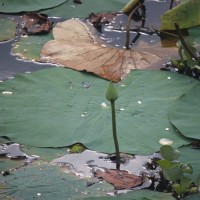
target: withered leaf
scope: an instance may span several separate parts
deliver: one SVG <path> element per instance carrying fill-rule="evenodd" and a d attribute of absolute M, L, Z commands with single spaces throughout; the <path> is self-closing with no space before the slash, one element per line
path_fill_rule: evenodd
<path fill-rule="evenodd" d="M 143 183 L 142 178 L 133 174 L 129 174 L 127 171 L 121 170 L 110 169 L 106 169 L 106 171 L 98 170 L 94 173 L 95 177 L 101 178 L 102 179 L 113 185 L 114 185 L 115 188 L 119 190 L 122 189 L 130 189 L 140 185 Z"/>
<path fill-rule="evenodd" d="M 105 24 L 110 23 L 113 19 L 113 18 L 117 16 L 117 13 L 98 13 L 100 14 L 91 13 L 88 18 L 93 25 L 95 27 L 99 27 L 102 25 L 100 24 Z"/>
<path fill-rule="evenodd" d="M 79 20 L 70 19 L 61 23 L 58 23 L 53 30 L 54 40 L 49 41 L 45 44 L 41 50 L 41 62 L 49 62 L 63 65 L 64 67 L 68 67 L 80 71 L 84 71 L 91 72 L 101 77 L 112 81 L 117 82 L 124 78 L 132 69 L 145 69 L 151 64 L 159 59 L 159 57 L 155 55 L 150 53 L 137 50 L 128 50 L 115 48 L 104 44 L 101 40 L 94 36 L 94 28 L 86 24 Z"/>
<path fill-rule="evenodd" d="M 26 34 L 30 35 L 41 34 L 47 33 L 52 29 L 53 23 L 52 21 L 48 20 L 48 16 L 44 14 L 40 14 L 33 12 L 28 12 L 30 13 L 25 13 L 22 17 L 22 21 L 23 25 L 22 30 L 22 34 Z"/>

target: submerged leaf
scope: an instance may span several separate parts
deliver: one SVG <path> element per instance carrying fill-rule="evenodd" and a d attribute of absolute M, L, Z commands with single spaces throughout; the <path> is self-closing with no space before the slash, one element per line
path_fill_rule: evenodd
<path fill-rule="evenodd" d="M 94 30 L 90 27 L 89 27 L 84 23 L 78 20 L 71 19 L 61 23 L 57 24 L 53 31 L 54 40 L 48 41 L 44 46 L 41 51 L 41 61 L 46 62 L 50 62 L 63 65 L 64 67 L 68 67 L 80 71 L 84 71 L 91 72 L 101 77 L 112 81 L 117 82 L 124 78 L 132 69 L 145 69 L 151 64 L 159 59 L 158 57 L 150 53 L 140 51 L 119 49 L 112 47 L 108 47 L 99 40 L 95 38 L 93 34 Z"/>
<path fill-rule="evenodd" d="M 77 143 L 81 143 L 87 148 L 101 152 L 114 153 L 114 147 L 112 134 L 109 102 L 105 100 L 105 95 L 108 81 L 83 73 L 77 72 L 73 70 L 61 68 L 53 68 L 18 76 L 14 79 L 0 83 L 0 103 L 1 107 L 0 118 L 0 135 L 9 137 L 12 141 L 31 146 L 42 147 L 57 147 L 68 146 Z M 116 106 L 116 115 L 119 143 L 121 152 L 137 154 L 149 154 L 160 150 L 160 145 L 158 142 L 160 138 L 166 137 L 174 141 L 174 148 L 191 142 L 191 140 L 187 140 L 174 129 L 168 118 L 168 110 L 170 106 L 181 94 L 190 89 L 200 82 L 191 78 L 176 74 L 160 71 L 133 71 L 123 81 L 116 85 L 119 95 Z M 6 95 L 1 93 L 7 90 L 12 91 L 13 95 Z"/>
<path fill-rule="evenodd" d="M 14 43 L 12 50 L 12 54 L 13 54 L 21 58 L 21 59 L 35 61 L 39 61 L 40 59 L 40 50 L 44 44 L 48 41 L 53 38 L 51 31 L 50 33 L 43 35 L 38 36 L 34 35 L 34 36 L 21 37 L 18 41 Z"/>
<path fill-rule="evenodd" d="M 6 19 L 0 18 L 0 42 L 3 41 L 5 41 L 11 39 L 15 37 L 16 27 L 16 23 L 13 21 Z"/>

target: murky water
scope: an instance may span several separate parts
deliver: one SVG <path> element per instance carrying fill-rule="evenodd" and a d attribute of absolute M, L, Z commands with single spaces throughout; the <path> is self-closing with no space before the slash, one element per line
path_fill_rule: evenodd
<path fill-rule="evenodd" d="M 111 161 L 108 157 L 108 154 L 98 153 L 94 151 L 86 150 L 82 153 L 78 154 L 67 154 L 52 161 L 52 163 L 54 163 L 58 164 L 62 166 L 66 166 L 66 170 L 68 168 L 75 173 L 82 177 L 92 177 L 93 175 L 92 170 L 90 169 L 101 168 L 116 169 L 116 163 Z M 137 175 L 141 175 L 141 171 L 143 171 L 144 172 L 148 170 L 145 168 L 145 163 L 150 162 L 150 159 L 156 157 L 160 157 L 159 154 L 157 154 L 146 156 L 138 156 L 124 155 L 125 162 L 120 164 L 120 168 L 121 170 L 125 170 L 133 174 Z"/>

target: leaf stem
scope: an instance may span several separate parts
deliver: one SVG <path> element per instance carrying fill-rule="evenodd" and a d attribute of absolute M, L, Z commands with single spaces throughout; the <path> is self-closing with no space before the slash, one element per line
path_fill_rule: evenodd
<path fill-rule="evenodd" d="M 144 4 L 141 4 L 139 5 L 132 10 L 128 17 L 126 28 L 126 41 L 125 46 L 128 51 L 130 48 L 129 46 L 130 42 L 130 25 L 131 19 L 133 15 L 139 8 L 143 8 L 144 9 L 145 8 Z"/>
<path fill-rule="evenodd" d="M 170 10 L 171 10 L 173 6 L 173 1 L 175 0 L 171 0 L 170 6 Z"/>
<path fill-rule="evenodd" d="M 200 61 L 199 57 L 194 54 L 188 46 L 185 40 L 184 39 L 179 26 L 176 22 L 174 24 L 178 35 L 181 42 L 183 46 L 190 55 L 190 56 L 196 60 L 198 62 L 200 62 Z"/>
<path fill-rule="evenodd" d="M 112 122 L 113 136 L 115 146 L 116 156 L 116 169 L 119 170 L 120 170 L 120 156 L 119 147 L 117 135 L 116 125 L 116 121 L 115 108 L 115 101 L 113 100 L 109 101 L 111 102 L 112 118 Z"/>

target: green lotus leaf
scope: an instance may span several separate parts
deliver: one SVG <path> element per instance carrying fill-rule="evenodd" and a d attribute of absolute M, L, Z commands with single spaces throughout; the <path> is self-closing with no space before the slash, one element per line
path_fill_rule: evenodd
<path fill-rule="evenodd" d="M 52 39 L 53 39 L 52 32 L 49 33 L 44 35 L 35 36 L 37 35 L 31 36 L 21 37 L 18 41 L 14 43 L 14 45 L 12 49 L 12 53 L 15 55 L 19 56 L 22 59 L 26 60 L 39 61 L 40 59 L 40 51 L 43 45 L 48 41 Z"/>
<path fill-rule="evenodd" d="M 175 30 L 174 22 L 175 22 L 179 25 L 181 29 L 184 29 L 194 27 L 200 25 L 200 11 L 199 13 L 200 5 L 200 1 L 198 0 L 186 0 L 180 4 L 176 6 L 172 9 L 166 12 L 161 18 L 161 30 Z"/>
<path fill-rule="evenodd" d="M 0 173 L 8 171 L 9 173 L 10 169 L 12 169 L 17 168 L 24 164 L 25 164 L 25 160 L 19 159 L 18 161 L 17 159 L 13 160 L 8 158 L 5 158 L 1 157 L 0 160 Z"/>
<path fill-rule="evenodd" d="M 189 35 L 193 37 L 197 45 L 198 44 L 199 46 L 200 42 L 200 26 L 192 28 L 191 28 L 188 30 L 189 34 Z"/>
<path fill-rule="evenodd" d="M 192 175 L 191 173 L 190 175 L 193 179 L 194 183 L 196 180 L 196 179 L 200 174 L 200 159 L 199 161 L 200 150 L 198 149 L 192 149 L 189 147 L 182 147 L 178 149 L 180 151 L 180 155 L 179 160 L 184 163 L 188 163 L 191 164 L 193 171 Z"/>
<path fill-rule="evenodd" d="M 172 124 L 185 136 L 189 138 L 191 138 L 200 139 L 200 135 L 198 130 L 200 129 L 200 122 L 199 124 L 200 113 L 199 100 L 200 96 L 199 92 L 200 90 L 200 86 L 198 83 L 196 86 L 183 95 L 176 101 L 171 105 L 171 108 L 169 112 L 169 117 Z"/>
<path fill-rule="evenodd" d="M 183 176 L 183 172 L 181 168 L 173 168 L 169 169 L 163 170 L 163 175 L 166 180 L 170 181 L 174 181 L 181 180 L 179 179 Z"/>
<path fill-rule="evenodd" d="M 17 0 L 0 0 L 0 12 L 3 13 L 16 13 L 24 11 L 37 11 L 42 9 L 51 8 L 59 5 L 65 2 L 67 1 L 65 0 L 49 0 L 43 1 L 37 0 L 31 1 L 33 0 L 20 0 L 20 2 Z"/>
<path fill-rule="evenodd" d="M 0 84 L 0 136 L 5 136 L 18 143 L 38 147 L 61 147 L 71 145 L 75 143 L 81 143 L 88 148 L 99 152 L 114 153 L 114 145 L 112 135 L 110 104 L 105 97 L 108 81 L 99 78 L 86 73 L 83 73 L 63 68 L 53 68 L 39 71 L 29 74 L 19 75 L 14 79 L 6 81 Z M 171 104 L 181 95 L 186 91 L 199 84 L 197 80 L 185 76 L 163 71 L 141 71 L 137 70 L 132 72 L 122 81 L 116 85 L 119 96 L 116 105 L 116 115 L 119 143 L 121 152 L 137 154 L 149 154 L 160 150 L 159 140 L 166 137 L 174 141 L 175 148 L 191 142 L 176 131 L 171 124 L 168 117 L 168 110 Z"/>
<path fill-rule="evenodd" d="M 179 158 L 180 152 L 178 150 L 173 148 L 172 146 L 168 145 L 163 145 L 162 147 L 161 145 L 160 152 L 161 156 L 165 159 L 170 161 L 177 160 L 178 156 Z"/>
<path fill-rule="evenodd" d="M 0 199 L 45 199 L 51 200 L 60 199 L 81 199 L 85 197 L 101 196 L 105 196 L 108 191 L 110 192 L 113 191 L 113 187 L 106 183 L 97 183 L 87 188 L 87 181 L 90 181 L 90 179 L 81 179 L 77 177 L 68 175 L 68 174 L 61 171 L 58 167 L 49 165 L 39 165 L 37 166 L 29 166 L 13 171 L 11 175 L 7 176 L 1 177 L 0 194 Z"/>
<path fill-rule="evenodd" d="M 184 198 L 184 200 L 199 200 L 200 198 L 200 193 L 196 193 L 198 194 L 189 195 Z"/>
<path fill-rule="evenodd" d="M 162 159 L 164 160 L 158 160 L 157 162 L 161 168 L 162 169 L 164 170 L 167 169 L 178 167 L 180 167 L 181 164 L 180 163 L 175 161 L 176 162 L 168 161 L 170 160 L 166 160 Z"/>
<path fill-rule="evenodd" d="M 16 25 L 17 24 L 13 21 L 6 19 L 0 18 L 0 42 L 5 41 L 11 39 L 15 37 Z"/>
<path fill-rule="evenodd" d="M 121 10 L 129 1 L 130 0 L 104 0 L 98 1 L 86 0 L 82 1 L 82 4 L 74 4 L 72 0 L 68 0 L 70 1 L 67 1 L 63 4 L 59 6 L 52 9 L 47 10 L 41 12 L 47 14 L 48 16 L 57 17 L 61 17 L 65 18 L 65 19 L 74 17 L 77 18 L 84 18 L 88 17 L 91 12 L 95 13 L 110 12 L 116 12 Z"/>
<path fill-rule="evenodd" d="M 145 190 L 138 190 L 131 192 L 126 193 L 128 194 L 119 194 L 118 196 L 102 197 L 94 197 L 84 198 L 84 200 L 114 200 L 112 199 L 120 200 L 124 199 L 125 200 L 156 200 L 160 199 L 171 200 L 175 200 L 171 193 L 156 192 L 154 191 L 143 189 Z"/>

